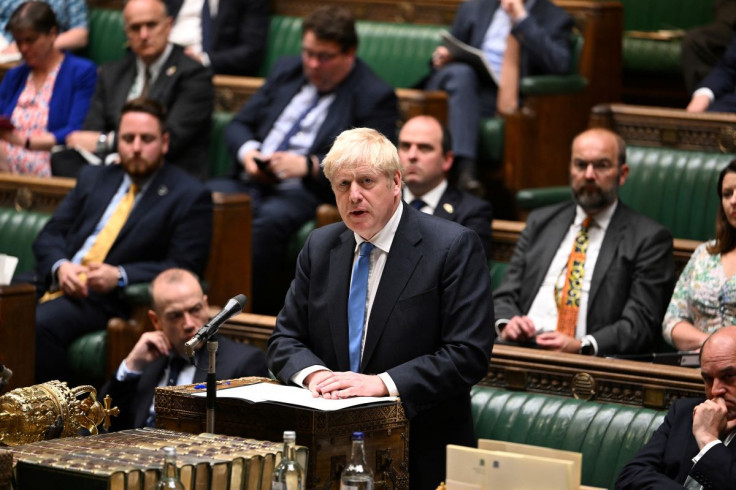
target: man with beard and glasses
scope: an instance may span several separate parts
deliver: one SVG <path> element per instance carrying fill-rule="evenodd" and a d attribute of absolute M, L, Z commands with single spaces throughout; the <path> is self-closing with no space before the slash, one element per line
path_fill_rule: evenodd
<path fill-rule="evenodd" d="M 502 284 L 494 294 L 497 333 L 502 341 L 534 345 L 544 349 L 593 355 L 633 354 L 651 349 L 660 330 L 663 316 L 673 289 L 675 277 L 671 233 L 661 225 L 632 210 L 618 199 L 619 187 L 625 183 L 629 170 L 625 160 L 625 143 L 616 134 L 604 129 L 590 129 L 577 136 L 573 142 L 570 175 L 573 200 L 537 210 L 530 214 L 516 247 Z"/>
<path fill-rule="evenodd" d="M 108 319 L 117 316 L 128 317 L 128 306 L 120 293 L 127 284 L 149 282 L 161 271 L 174 267 L 184 268 L 198 274 L 203 271 L 210 249 L 212 221 L 212 196 L 200 182 L 164 160 L 169 144 L 169 135 L 165 129 L 165 107 L 151 99 L 133 99 L 124 105 L 118 130 L 121 165 L 86 167 L 80 172 L 77 183 L 36 238 L 33 248 L 37 264 L 37 286 L 42 296 L 36 309 L 36 381 L 42 382 L 52 379 L 68 380 L 66 353 L 68 346 L 77 338 L 87 333 L 105 328 Z"/>

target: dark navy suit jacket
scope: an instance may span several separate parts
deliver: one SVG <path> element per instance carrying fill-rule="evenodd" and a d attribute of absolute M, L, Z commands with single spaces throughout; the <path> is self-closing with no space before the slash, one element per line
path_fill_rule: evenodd
<path fill-rule="evenodd" d="M 694 406 L 703 403 L 703 399 L 682 399 L 674 402 L 660 427 L 656 430 L 647 444 L 623 468 L 616 483 L 616 490 L 681 490 L 689 474 L 702 485 L 705 490 L 733 489 L 736 481 L 736 443 L 732 442 L 729 446 L 721 445 L 712 446 L 694 466 L 691 459 L 700 452 L 692 432 Z"/>
<path fill-rule="evenodd" d="M 522 77 L 541 74 L 565 74 L 569 72 L 571 60 L 571 40 L 573 20 L 566 11 L 547 0 L 536 0 L 526 19 L 513 27 L 512 32 L 520 41 L 522 47 L 520 68 Z M 499 0 L 472 0 L 460 4 L 453 25 L 452 34 L 461 41 L 480 49 L 495 12 L 500 6 Z"/>
<path fill-rule="evenodd" d="M 452 186 L 448 186 L 434 211 L 433 215 L 450 220 L 471 229 L 477 233 L 485 251 L 486 258 L 490 260 L 492 243 L 492 229 L 493 211 L 490 203 Z"/>
<path fill-rule="evenodd" d="M 715 100 L 708 110 L 714 112 L 736 112 L 736 38 L 734 38 L 728 46 L 723 57 L 699 86 L 711 89 L 715 95 Z"/>
<path fill-rule="evenodd" d="M 169 361 L 169 356 L 159 358 L 145 367 L 140 377 L 120 382 L 114 377 L 101 389 L 100 400 L 107 394 L 111 396 L 113 405 L 120 408 L 120 416 L 111 418 L 111 431 L 144 427 L 149 414 L 149 410 L 154 397 L 155 388 L 163 375 Z M 218 380 L 238 378 L 248 376 L 268 376 L 265 361 L 265 352 L 255 347 L 238 343 L 224 337 L 218 336 L 218 349 L 216 359 L 216 376 Z M 198 368 L 195 372 L 193 383 L 203 383 L 206 379 L 208 368 L 208 351 L 204 345 L 195 353 L 195 362 Z"/>
<path fill-rule="evenodd" d="M 159 272 L 172 267 L 181 267 L 201 275 L 208 259 L 212 232 L 212 206 L 211 195 L 202 184 L 177 168 L 165 163 L 153 177 L 149 186 L 136 204 L 105 259 L 105 263 L 124 267 L 129 283 L 150 282 Z M 51 281 L 51 267 L 60 259 L 71 259 L 94 229 L 123 179 L 124 171 L 121 165 L 87 166 L 80 172 L 76 185 L 62 202 L 34 241 L 33 248 L 37 263 L 38 277 L 47 287 Z M 115 290 L 105 296 L 111 301 L 117 302 L 117 295 Z"/>
<path fill-rule="evenodd" d="M 315 155 L 321 160 L 329 150 L 336 137 L 345 130 L 355 127 L 369 127 L 377 130 L 395 142 L 398 117 L 397 100 L 393 88 L 374 74 L 364 62 L 356 58 L 354 68 L 335 90 L 336 97 L 308 153 Z M 301 59 L 297 57 L 286 57 L 277 61 L 263 87 L 251 97 L 226 128 L 225 139 L 234 163 L 231 174 L 234 178 L 242 172 L 242 164 L 235 157 L 239 148 L 249 140 L 263 141 L 284 109 L 307 81 L 303 73 Z M 333 201 L 327 180 L 322 178 L 317 188 L 312 187 L 313 179 L 309 178 L 303 181 L 328 202 Z"/>
<path fill-rule="evenodd" d="M 475 442 L 470 406 L 470 388 L 486 374 L 494 336 L 491 285 L 483 249 L 475 232 L 449 221 L 422 213 L 403 203 L 403 213 L 389 253 L 370 314 L 360 372 L 367 374 L 388 373 L 398 388 L 407 415 L 410 419 L 410 479 L 412 488 L 435 488 L 443 477 L 445 469 L 445 446 L 449 443 L 471 445 Z M 309 237 L 298 259 L 296 273 L 269 343 L 267 358 L 270 370 L 285 384 L 297 372 L 311 365 L 322 365 L 336 371 L 349 371 L 347 308 L 355 243 L 354 234 L 341 222 L 315 230 Z"/>
<path fill-rule="evenodd" d="M 212 22 L 212 47 L 208 54 L 213 72 L 217 74 L 256 76 L 262 61 L 268 36 L 269 22 L 268 0 L 219 0 L 217 13 Z M 175 19 L 183 3 L 183 0 L 165 0 L 170 15 Z"/>

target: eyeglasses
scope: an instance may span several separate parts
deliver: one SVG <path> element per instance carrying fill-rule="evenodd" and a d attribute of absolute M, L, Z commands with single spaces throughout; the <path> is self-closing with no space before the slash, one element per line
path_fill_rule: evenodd
<path fill-rule="evenodd" d="M 307 48 L 302 48 L 302 56 L 303 56 L 309 59 L 316 59 L 320 63 L 327 63 L 335 59 L 341 52 L 316 52 L 311 50 Z"/>
<path fill-rule="evenodd" d="M 614 168 L 614 163 L 607 159 L 588 161 L 577 159 L 572 160 L 572 165 L 578 172 L 584 172 L 587 170 L 588 166 L 592 165 L 595 173 L 604 173 Z"/>

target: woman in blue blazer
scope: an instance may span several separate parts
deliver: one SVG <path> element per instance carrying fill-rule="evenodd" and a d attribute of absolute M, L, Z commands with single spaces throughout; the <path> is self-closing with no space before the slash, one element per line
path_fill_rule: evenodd
<path fill-rule="evenodd" d="M 63 144 L 68 133 L 81 127 L 89 107 L 97 77 L 94 63 L 61 51 L 54 47 L 58 26 L 53 12 L 46 2 L 32 1 L 23 4 L 13 13 L 8 23 L 8 29 L 13 35 L 24 61 L 21 65 L 8 71 L 0 85 L 0 113 L 7 117 L 9 121 L 0 121 L 0 171 L 41 176 L 51 176 L 50 151 L 53 146 Z"/>

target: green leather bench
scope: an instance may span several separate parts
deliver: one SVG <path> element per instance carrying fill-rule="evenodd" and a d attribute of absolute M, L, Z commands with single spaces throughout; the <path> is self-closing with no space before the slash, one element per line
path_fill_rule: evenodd
<path fill-rule="evenodd" d="M 620 469 L 643 445 L 664 419 L 665 412 L 646 408 L 582 400 L 552 395 L 513 391 L 483 386 L 475 386 L 471 393 L 471 407 L 477 437 L 546 447 L 583 453 L 581 483 L 585 485 L 613 489 Z"/>
<path fill-rule="evenodd" d="M 659 39 L 647 38 L 647 35 L 660 30 L 685 30 L 713 21 L 713 0 L 620 0 L 624 7 L 624 30 L 622 50 L 623 58 L 624 96 L 632 102 L 653 104 L 656 100 L 668 105 L 683 106 L 681 98 L 690 96 L 685 90 L 680 57 L 681 51 L 681 37 L 677 36 L 670 39 Z"/>
<path fill-rule="evenodd" d="M 10 208 L 0 207 L 0 244 L 0 253 L 18 257 L 18 262 L 14 276 L 24 273 L 32 273 L 35 267 L 35 257 L 32 250 L 32 244 L 38 234 L 50 217 L 50 214 L 32 211 L 20 211 Z"/>
<path fill-rule="evenodd" d="M 676 238 L 704 241 L 713 238 L 715 218 L 719 203 L 715 189 L 719 171 L 733 159 L 733 155 L 653 147 L 629 146 L 627 150 L 627 160 L 630 170 L 626 183 L 620 188 L 620 199 L 627 205 L 666 226 Z M 539 207 L 571 199 L 570 187 L 566 186 L 555 187 L 521 190 L 517 195 L 517 203 L 521 208 L 530 211 Z"/>

